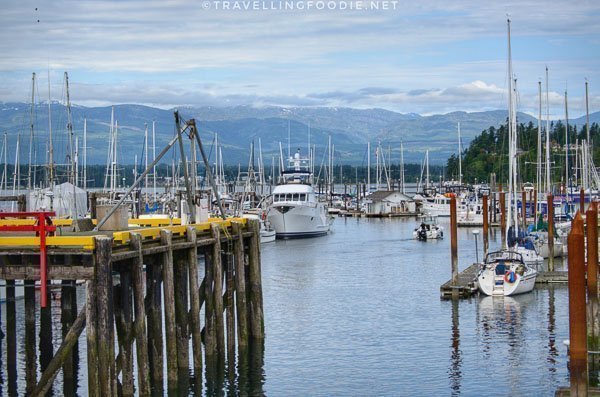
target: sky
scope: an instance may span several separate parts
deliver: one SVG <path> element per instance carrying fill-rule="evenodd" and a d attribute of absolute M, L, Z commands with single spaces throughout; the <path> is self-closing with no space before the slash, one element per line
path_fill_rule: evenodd
<path fill-rule="evenodd" d="M 437 114 L 458 111 L 480 111 L 507 108 L 507 15 L 511 22 L 511 42 L 514 77 L 517 81 L 518 110 L 538 116 L 538 81 L 546 91 L 545 70 L 548 66 L 549 112 L 552 118 L 565 117 L 564 93 L 568 92 L 569 118 L 585 115 L 585 81 L 589 83 L 589 112 L 600 111 L 600 3 L 596 0 L 513 1 L 477 0 L 356 0 L 336 1 L 244 0 L 157 0 L 86 1 L 56 0 L 51 1 L 3 0 L 0 16 L 0 102 L 31 101 L 31 73 L 37 73 L 36 101 L 47 100 L 49 84 L 52 99 L 64 101 L 64 71 L 68 72 L 71 103 L 86 106 L 132 103 L 167 108 L 182 106 L 317 106 L 386 109 L 402 113 Z"/>

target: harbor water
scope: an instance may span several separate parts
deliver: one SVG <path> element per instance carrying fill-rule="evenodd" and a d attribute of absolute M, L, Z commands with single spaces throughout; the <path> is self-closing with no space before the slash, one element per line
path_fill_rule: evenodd
<path fill-rule="evenodd" d="M 451 276 L 449 221 L 439 218 L 446 231 L 444 240 L 423 242 L 412 240 L 412 232 L 418 223 L 415 218 L 372 219 L 368 218 L 337 218 L 329 236 L 311 239 L 283 240 L 261 245 L 264 310 L 266 338 L 264 344 L 248 362 L 225 363 L 222 371 L 205 371 L 199 385 L 193 376 L 177 391 L 179 395 L 352 396 L 553 396 L 557 387 L 569 385 L 567 351 L 563 343 L 568 337 L 568 292 L 565 284 L 538 285 L 532 293 L 513 297 L 497 298 L 477 296 L 467 300 L 441 301 L 439 287 Z M 474 229 L 460 228 L 458 237 L 459 271 L 482 257 L 481 234 L 476 248 Z M 16 394 L 24 396 L 23 323 L 23 301 L 17 301 L 18 360 Z M 79 342 L 79 367 L 76 394 L 87 395 L 85 331 Z M 0 364 L 0 394 L 8 395 L 9 388 L 6 363 Z M 60 343 L 60 315 L 55 310 L 53 335 L 54 351 Z M 60 373 L 53 389 L 55 395 L 65 395 Z M 499 247 L 500 234 L 493 230 L 490 245 L 492 249 Z M 2 303 L 2 330 L 6 324 L 6 305 Z M 82 287 L 77 301 L 80 307 L 84 301 Z M 6 357 L 6 342 L 2 341 L 2 357 Z"/>

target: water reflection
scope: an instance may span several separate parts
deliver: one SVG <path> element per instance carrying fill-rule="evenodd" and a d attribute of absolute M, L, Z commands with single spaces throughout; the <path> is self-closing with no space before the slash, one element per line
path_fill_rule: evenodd
<path fill-rule="evenodd" d="M 452 329 L 451 348 L 452 346 L 451 355 L 451 362 L 449 371 L 449 375 L 451 382 L 451 395 L 455 396 L 460 394 L 462 371 L 461 367 L 462 363 L 462 353 L 460 349 L 460 338 L 459 315 L 459 303 L 458 299 L 452 299 Z"/>

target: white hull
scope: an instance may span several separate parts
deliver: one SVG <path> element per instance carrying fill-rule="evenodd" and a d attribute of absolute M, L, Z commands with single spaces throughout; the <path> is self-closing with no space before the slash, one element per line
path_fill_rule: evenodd
<path fill-rule="evenodd" d="M 483 215 L 481 214 L 467 214 L 469 215 L 459 216 L 457 220 L 457 225 L 459 226 L 472 227 L 479 226 L 483 226 Z"/>
<path fill-rule="evenodd" d="M 276 238 L 281 239 L 309 237 L 314 237 L 326 235 L 330 229 L 330 220 L 326 208 L 322 203 L 310 204 L 277 203 L 270 206 L 267 212 L 267 219 L 276 232 Z"/>
<path fill-rule="evenodd" d="M 450 217 L 450 206 L 447 204 L 431 203 L 424 201 L 421 207 L 421 213 L 428 214 L 433 216 Z"/>
<path fill-rule="evenodd" d="M 276 240 L 276 231 L 273 229 L 261 229 L 260 232 L 260 241 L 261 243 L 265 243 L 272 242 Z"/>
<path fill-rule="evenodd" d="M 420 233 L 419 229 L 414 230 L 413 233 L 413 238 L 418 240 L 422 240 L 423 241 L 428 240 L 443 239 L 443 229 L 440 228 L 439 230 L 430 230 L 424 231 Z"/>
<path fill-rule="evenodd" d="M 507 296 L 516 295 L 529 292 L 533 290 L 537 276 L 537 271 L 536 269 L 521 262 L 508 259 L 504 260 L 500 260 L 484 264 L 480 270 L 477 279 L 479 290 L 486 295 L 491 296 Z"/>

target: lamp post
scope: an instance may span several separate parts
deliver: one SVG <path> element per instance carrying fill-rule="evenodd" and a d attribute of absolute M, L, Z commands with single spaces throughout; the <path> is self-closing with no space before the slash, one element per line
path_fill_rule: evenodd
<path fill-rule="evenodd" d="M 480 232 L 479 230 L 473 230 L 472 232 L 475 238 L 475 242 L 476 256 L 476 263 L 479 263 L 478 256 L 478 236 Z"/>

